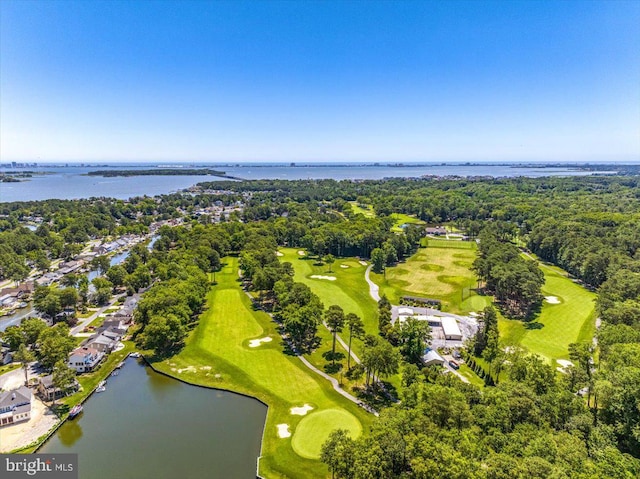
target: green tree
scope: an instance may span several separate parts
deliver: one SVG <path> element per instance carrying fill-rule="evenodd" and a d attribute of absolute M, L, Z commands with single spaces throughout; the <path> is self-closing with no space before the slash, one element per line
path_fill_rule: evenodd
<path fill-rule="evenodd" d="M 25 344 L 20 344 L 18 350 L 14 353 L 13 358 L 16 362 L 21 362 L 25 377 L 25 385 L 28 385 L 28 364 L 36 360 L 34 353 L 28 349 Z"/>
<path fill-rule="evenodd" d="M 322 446 L 320 460 L 328 466 L 332 474 L 332 478 L 339 477 L 348 477 L 352 473 L 354 458 L 354 441 L 348 436 L 348 431 L 341 429 L 336 429 L 330 433 L 329 437 Z"/>
<path fill-rule="evenodd" d="M 69 328 L 62 322 L 42 331 L 38 340 L 38 354 L 40 362 L 44 368 L 51 369 L 58 361 L 62 361 L 66 362 L 69 354 L 75 348 L 75 342 L 73 338 L 69 336 Z"/>
<path fill-rule="evenodd" d="M 333 255 L 329 254 L 325 256 L 323 260 L 329 267 L 329 272 L 332 272 L 332 265 L 335 261 L 335 257 Z"/>
<path fill-rule="evenodd" d="M 378 248 L 374 248 L 371 253 L 372 268 L 375 273 L 382 273 L 384 268 L 385 260 L 385 255 L 382 249 Z"/>
<path fill-rule="evenodd" d="M 69 391 L 74 387 L 76 380 L 76 372 L 68 366 L 66 361 L 58 360 L 53 367 L 52 381 L 54 386 L 60 390 L 65 397 Z M 54 396 L 54 405 L 55 403 L 55 394 Z"/>
<path fill-rule="evenodd" d="M 347 369 L 350 369 L 351 351 L 352 340 L 355 336 L 355 338 L 362 339 L 365 333 L 364 324 L 363 320 L 357 315 L 353 313 L 348 313 L 345 318 L 346 323 L 349 331 L 349 336 L 348 351 L 347 360 L 348 362 Z"/>
<path fill-rule="evenodd" d="M 90 261 L 90 267 L 92 271 L 98 271 L 99 275 L 104 275 L 108 271 L 110 267 L 110 258 L 106 255 L 100 255 L 102 256 L 97 256 Z"/>
<path fill-rule="evenodd" d="M 335 351 L 336 339 L 337 333 L 341 332 L 344 326 L 345 322 L 345 318 L 343 309 L 337 305 L 330 305 L 325 314 L 325 321 L 332 334 L 332 363 L 335 364 Z"/>

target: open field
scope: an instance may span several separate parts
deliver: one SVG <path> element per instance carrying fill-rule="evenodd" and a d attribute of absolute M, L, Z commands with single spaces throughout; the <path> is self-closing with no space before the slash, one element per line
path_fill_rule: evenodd
<path fill-rule="evenodd" d="M 491 298 L 478 296 L 472 290 L 476 285 L 476 277 L 470 268 L 476 256 L 476 245 L 472 242 L 449 241 L 443 240 L 428 240 L 436 242 L 426 248 L 421 248 L 405 262 L 386 269 L 386 275 L 372 273 L 371 277 L 380 287 L 381 294 L 386 294 L 392 303 L 398 304 L 401 296 L 410 295 L 438 299 L 443 301 L 443 310 L 453 312 L 461 313 L 480 310 L 490 303 Z M 465 248 L 460 248 L 460 244 L 464 244 Z"/>
<path fill-rule="evenodd" d="M 394 224 L 391 229 L 391 231 L 398 232 L 402 231 L 401 225 L 406 224 L 425 224 L 425 222 L 413 216 L 408 215 L 403 213 L 393 213 L 389 216 L 395 220 Z"/>
<path fill-rule="evenodd" d="M 367 333 L 378 334 L 377 317 L 377 303 L 369 296 L 369 289 L 364 277 L 366 266 L 362 265 L 354 258 L 338 258 L 331 266 L 331 272 L 326 264 L 317 267 L 315 259 L 300 258 L 295 248 L 280 248 L 279 251 L 285 256 L 279 257 L 282 262 L 288 261 L 293 264 L 295 272 L 294 280 L 308 285 L 314 293 L 318 295 L 326 307 L 336 304 L 342 307 L 345 313 L 355 313 L 363 319 Z M 324 279 L 312 278 L 312 276 L 330 276 L 335 277 L 336 281 L 329 281 Z"/>
<path fill-rule="evenodd" d="M 539 316 L 533 321 L 529 323 L 501 318 L 499 322 L 499 328 L 502 345 L 521 345 L 533 353 L 538 354 L 550 360 L 561 359 L 568 359 L 568 345 L 574 342 L 591 340 L 595 331 L 595 302 L 596 294 L 591 292 L 569 279 L 564 271 L 556 267 L 539 264 L 545 276 L 545 284 L 542 289 L 543 296 L 557 297 L 558 304 L 553 304 L 545 300 Z"/>
<path fill-rule="evenodd" d="M 366 207 L 361 206 L 356 202 L 358 201 L 350 201 L 349 203 L 351 204 L 352 210 L 354 214 L 361 214 L 365 216 L 366 217 L 374 217 L 376 216 L 375 212 L 371 206 L 372 205 L 366 205 Z"/>
<path fill-rule="evenodd" d="M 367 427 L 373 418 L 356 405 L 336 393 L 328 382 L 308 369 L 295 357 L 283 354 L 282 341 L 271 318 L 264 312 L 254 311 L 250 300 L 240 288 L 237 271 L 238 258 L 227 258 L 225 267 L 216 276 L 218 283 L 209 294 L 209 309 L 203 313 L 199 324 L 190 336 L 184 349 L 176 356 L 154 364 L 158 370 L 191 383 L 239 392 L 258 398 L 269 406 L 263 438 L 259 472 L 265 477 L 293 477 L 306 478 L 327 476 L 327 468 L 318 461 L 299 456 L 292 447 L 292 438 L 297 436 L 296 442 L 301 445 L 308 441 L 312 450 L 325 436 L 316 432 L 296 431 L 302 420 L 326 410 L 335 410 L 354 417 L 361 427 Z M 310 404 L 314 409 L 305 416 L 291 415 L 290 408 Z M 277 425 L 287 425 L 292 437 L 279 438 Z M 249 347 L 251 339 L 274 338 L 269 342 L 262 342 L 259 346 Z"/>

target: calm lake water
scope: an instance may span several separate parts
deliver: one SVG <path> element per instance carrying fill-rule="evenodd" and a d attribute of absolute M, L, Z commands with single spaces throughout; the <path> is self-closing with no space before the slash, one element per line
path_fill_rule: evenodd
<path fill-rule="evenodd" d="M 258 401 L 232 393 L 190 386 L 157 373 L 130 357 L 117 376 L 108 378 L 106 392 L 93 394 L 84 404 L 84 411 L 76 419 L 67 421 L 39 451 L 45 453 L 79 453 L 79 478 L 84 479 L 141 478 L 168 479 L 186 478 L 229 479 L 256 478 L 256 466 L 267 408 Z"/>
<path fill-rule="evenodd" d="M 77 166 L 23 169 L 46 172 L 48 174 L 35 176 L 28 180 L 18 183 L 0 183 L 0 202 L 25 201 L 51 199 L 73 199 L 104 196 L 125 199 L 136 196 L 165 194 L 186 188 L 200 182 L 217 180 L 221 178 L 210 176 L 171 176 L 107 177 L 84 176 L 89 171 L 113 169 L 148 169 L 156 166 L 147 164 L 132 166 L 115 165 L 108 167 L 81 167 Z M 279 165 L 206 165 L 225 172 L 229 175 L 245 179 L 354 179 L 380 179 L 390 177 L 419 177 L 423 175 L 432 175 L 485 176 L 502 177 L 525 176 L 530 177 L 588 175 L 593 173 L 565 167 L 542 167 L 486 164 L 480 165 L 452 165 L 435 164 L 431 165 L 380 166 L 366 165 L 339 166 L 335 165 L 300 166 L 295 167 Z"/>

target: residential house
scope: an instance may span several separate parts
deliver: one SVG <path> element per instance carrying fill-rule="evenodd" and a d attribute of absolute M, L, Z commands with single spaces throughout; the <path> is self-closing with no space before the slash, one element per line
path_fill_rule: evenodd
<path fill-rule="evenodd" d="M 70 353 L 68 361 L 68 366 L 73 369 L 78 373 L 88 372 L 94 369 L 100 362 L 104 358 L 105 354 L 92 347 L 87 346 L 83 346 Z"/>
<path fill-rule="evenodd" d="M 40 378 L 37 386 L 37 390 L 39 394 L 44 400 L 48 401 L 52 401 L 60 398 L 65 396 L 65 393 L 59 388 L 55 387 L 53 380 L 53 375 L 48 375 Z M 81 385 L 75 380 L 73 386 L 68 390 L 66 394 L 72 393 L 77 391 Z"/>
<path fill-rule="evenodd" d="M 423 357 L 423 361 L 426 366 L 437 365 L 443 365 L 445 361 L 435 350 L 431 349 L 427 349 Z"/>
<path fill-rule="evenodd" d="M 101 333 L 96 335 L 91 336 L 84 344 L 87 347 L 92 348 L 101 353 L 106 354 L 110 354 L 114 350 L 118 343 L 118 341 Z"/>
<path fill-rule="evenodd" d="M 431 235 L 439 236 L 446 235 L 447 231 L 445 227 L 441 226 L 438 226 L 434 227 L 427 227 L 425 230 L 426 234 Z"/>
<path fill-rule="evenodd" d="M 0 427 L 13 424 L 19 422 L 30 420 L 32 394 L 30 389 L 25 386 L 21 386 L 20 388 L 4 392 L 0 392 Z"/>

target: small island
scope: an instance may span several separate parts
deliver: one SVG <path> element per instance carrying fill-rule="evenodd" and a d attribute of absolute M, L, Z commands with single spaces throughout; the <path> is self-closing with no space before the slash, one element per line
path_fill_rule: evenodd
<path fill-rule="evenodd" d="M 91 171 L 86 174 L 89 176 L 116 177 L 149 176 L 215 176 L 227 178 L 231 178 L 225 172 L 211 169 L 201 169 L 165 168 L 157 168 L 153 169 L 142 169 L 120 170 L 105 170 Z"/>

